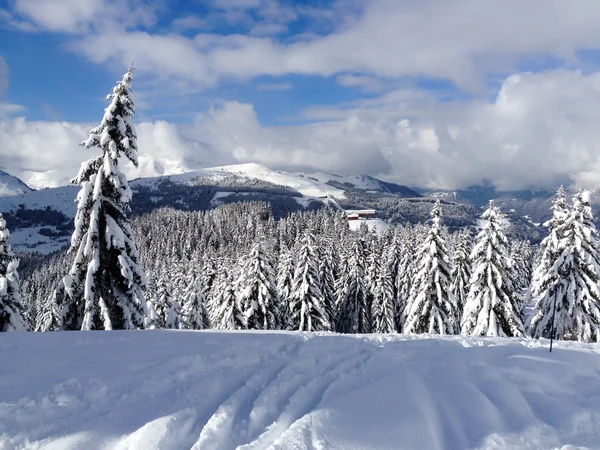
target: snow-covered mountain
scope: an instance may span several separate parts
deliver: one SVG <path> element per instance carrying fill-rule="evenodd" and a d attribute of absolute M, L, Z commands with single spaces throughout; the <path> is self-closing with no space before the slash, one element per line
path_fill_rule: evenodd
<path fill-rule="evenodd" d="M 141 214 L 160 207 L 171 207 L 187 210 L 205 210 L 227 203 L 239 201 L 265 201 L 270 203 L 276 218 L 282 217 L 293 211 L 319 208 L 325 206 L 343 209 L 376 209 L 380 219 L 395 224 L 426 222 L 434 200 L 404 186 L 385 182 L 369 176 L 359 175 L 344 176 L 324 173 L 296 173 L 274 170 L 258 164 L 240 164 L 207 168 L 174 175 L 137 179 L 130 182 L 134 195 L 132 206 L 134 214 Z M 74 202 L 78 189 L 75 185 L 33 191 L 29 190 L 18 195 L 0 196 L 0 212 L 5 213 L 15 249 L 48 252 L 59 249 L 68 243 L 72 228 L 72 222 L 76 209 Z M 446 224 L 451 228 L 466 227 L 476 227 L 481 210 L 472 205 L 444 200 L 443 210 Z M 514 213 L 511 218 L 513 235 L 530 238 L 534 241 L 540 238 L 540 231 Z M 386 225 L 380 221 L 376 228 L 380 229 Z"/>
<path fill-rule="evenodd" d="M 1 170 L 0 171 L 0 197 L 19 195 L 33 190 L 30 187 L 18 178 L 11 175 Z"/>
<path fill-rule="evenodd" d="M 275 332 L 113 331 L 105 332 L 6 333 L 0 342 L 3 358 L 11 363 L 0 368 L 0 449 L 204 450 L 257 449 L 287 450 L 296 449 L 379 450 L 420 449 L 593 449 L 600 443 L 600 387 L 598 345 L 559 341 L 551 354 L 546 340 L 410 335 L 348 335 Z"/>

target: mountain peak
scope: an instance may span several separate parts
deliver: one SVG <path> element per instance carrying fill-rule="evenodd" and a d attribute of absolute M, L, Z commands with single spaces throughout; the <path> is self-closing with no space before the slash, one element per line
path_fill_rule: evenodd
<path fill-rule="evenodd" d="M 28 192 L 32 191 L 32 189 L 20 179 L 5 172 L 0 169 L 0 197 L 4 197 L 18 195 Z"/>

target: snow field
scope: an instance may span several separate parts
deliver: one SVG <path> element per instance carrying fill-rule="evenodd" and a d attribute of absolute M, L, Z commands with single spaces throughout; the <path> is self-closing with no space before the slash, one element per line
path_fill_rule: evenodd
<path fill-rule="evenodd" d="M 106 332 L 7 333 L 0 339 L 0 353 L 9 364 L 0 365 L 0 449 L 104 449 L 108 450 L 159 449 L 281 449 L 508 449 L 600 448 L 600 345 L 559 342 L 550 354 L 545 340 L 389 335 L 349 335 L 271 332 L 112 331 Z"/>

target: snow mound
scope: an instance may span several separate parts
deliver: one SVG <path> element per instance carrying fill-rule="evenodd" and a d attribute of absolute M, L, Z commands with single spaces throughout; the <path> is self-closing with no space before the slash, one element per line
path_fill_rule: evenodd
<path fill-rule="evenodd" d="M 22 181 L 20 179 L 0 170 L 0 197 L 5 197 L 19 195 L 28 192 L 32 191 L 32 189 Z"/>
<path fill-rule="evenodd" d="M 0 353 L 8 363 L 0 365 L 0 449 L 212 449 L 216 450 L 245 449 L 465 449 L 547 449 L 568 446 L 597 449 L 600 442 L 600 346 L 560 342 L 550 354 L 545 341 L 482 338 L 373 335 L 351 336 L 299 333 L 142 331 L 138 332 L 74 332 L 5 334 L 0 341 Z"/>

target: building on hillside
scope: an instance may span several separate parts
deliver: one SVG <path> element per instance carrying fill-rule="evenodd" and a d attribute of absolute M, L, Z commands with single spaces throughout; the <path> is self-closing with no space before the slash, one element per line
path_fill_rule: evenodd
<path fill-rule="evenodd" d="M 346 214 L 347 220 L 352 221 L 350 220 L 369 219 L 373 219 L 377 217 L 377 211 L 372 209 L 366 209 L 364 210 L 345 210 Z"/>

